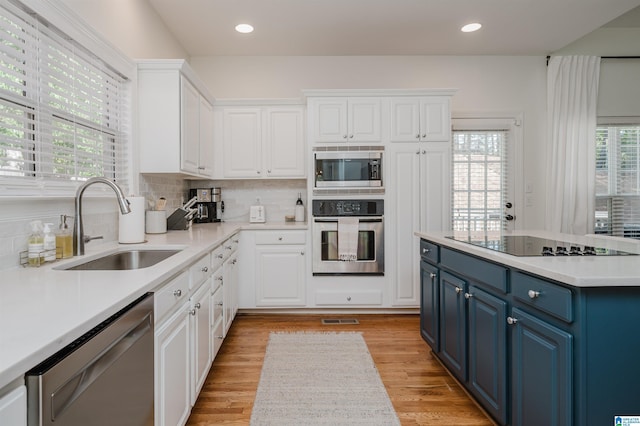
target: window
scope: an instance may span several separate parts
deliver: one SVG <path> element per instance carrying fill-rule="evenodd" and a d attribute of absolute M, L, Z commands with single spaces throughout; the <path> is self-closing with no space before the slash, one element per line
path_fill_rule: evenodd
<path fill-rule="evenodd" d="M 459 119 L 453 121 L 452 146 L 452 226 L 454 231 L 498 231 L 511 229 L 511 220 L 515 218 L 512 208 L 509 180 L 509 165 L 513 160 L 514 150 L 510 148 L 515 120 L 501 119 Z"/>
<path fill-rule="evenodd" d="M 0 4 L 0 178 L 5 186 L 43 188 L 74 186 L 76 182 L 95 176 L 105 176 L 124 184 L 127 180 L 127 81 L 92 54 L 33 14 L 10 2 Z"/>
<path fill-rule="evenodd" d="M 595 232 L 603 234 L 640 239 L 640 125 L 634 124 L 602 124 L 597 127 L 596 134 L 596 186 Z"/>

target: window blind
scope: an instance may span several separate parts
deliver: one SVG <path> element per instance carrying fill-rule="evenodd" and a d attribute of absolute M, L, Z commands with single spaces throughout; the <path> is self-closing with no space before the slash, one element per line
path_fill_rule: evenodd
<path fill-rule="evenodd" d="M 623 237 L 640 238 L 640 125 L 598 125 L 596 132 L 596 191 L 595 232 Z"/>
<path fill-rule="evenodd" d="M 0 177 L 8 184 L 14 183 L 19 186 L 31 184 L 40 187 L 82 181 L 94 176 L 104 176 L 123 184 L 127 182 L 128 168 L 127 132 L 129 107 L 126 80 L 102 61 L 36 16 L 15 3 L 3 2 L 0 7 Z"/>
<path fill-rule="evenodd" d="M 508 191 L 508 173 L 507 150 L 509 129 L 475 130 L 453 130 L 453 172 L 452 223 L 454 231 L 497 231 L 507 228 L 503 213 L 503 209 Z"/>

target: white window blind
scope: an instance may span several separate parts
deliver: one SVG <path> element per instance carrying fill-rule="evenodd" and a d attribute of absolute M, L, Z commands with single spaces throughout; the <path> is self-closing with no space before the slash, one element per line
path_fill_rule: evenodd
<path fill-rule="evenodd" d="M 127 182 L 127 164 L 128 90 L 125 79 L 76 43 L 16 3 L 3 2 L 0 7 L 0 178 L 5 185 L 32 186 L 41 188 L 61 186 L 96 176 L 105 176 L 122 184 Z"/>
<path fill-rule="evenodd" d="M 454 231 L 498 231 L 507 228 L 503 212 L 503 207 L 507 201 L 508 182 L 507 178 L 508 172 L 507 152 L 509 129 L 458 130 L 454 128 L 453 135 L 453 174 L 452 223 Z"/>
<path fill-rule="evenodd" d="M 623 237 L 640 238 L 640 125 L 598 125 L 596 132 L 596 191 L 595 232 L 605 234 Z"/>

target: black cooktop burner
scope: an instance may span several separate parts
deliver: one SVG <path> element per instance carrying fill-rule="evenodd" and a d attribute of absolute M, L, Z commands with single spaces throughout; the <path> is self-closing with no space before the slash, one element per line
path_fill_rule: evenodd
<path fill-rule="evenodd" d="M 481 237 L 465 236 L 451 236 L 446 238 L 482 247 L 504 253 L 516 256 L 605 256 L 635 255 L 634 253 L 592 246 L 583 246 L 566 242 L 530 236 L 485 236 Z"/>

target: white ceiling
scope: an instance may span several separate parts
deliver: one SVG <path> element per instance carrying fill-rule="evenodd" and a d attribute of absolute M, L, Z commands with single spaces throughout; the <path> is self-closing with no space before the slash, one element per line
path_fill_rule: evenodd
<path fill-rule="evenodd" d="M 190 56 L 233 55 L 546 55 L 562 48 L 639 5 L 639 0 L 167 0 L 148 0 Z M 473 21 L 483 23 L 483 28 L 477 32 L 465 34 L 459 30 L 462 25 Z M 240 34 L 233 31 L 237 23 L 249 23 L 256 28 L 252 34 Z M 620 19 L 617 25 L 636 26 L 638 19 Z"/>

